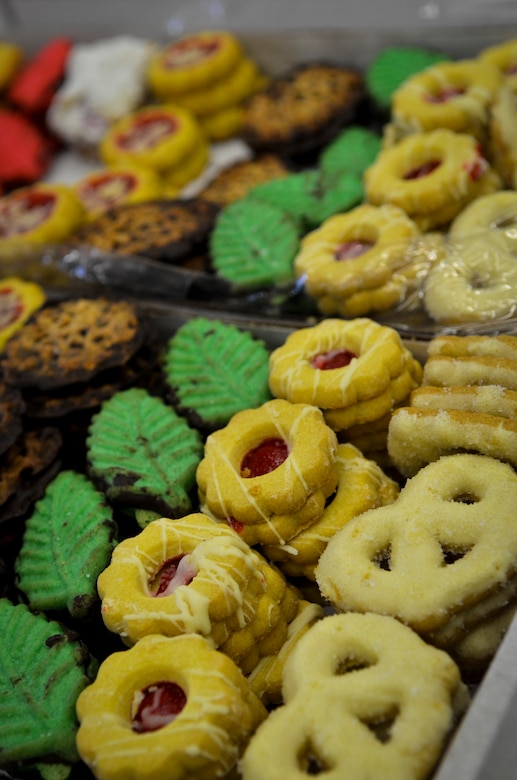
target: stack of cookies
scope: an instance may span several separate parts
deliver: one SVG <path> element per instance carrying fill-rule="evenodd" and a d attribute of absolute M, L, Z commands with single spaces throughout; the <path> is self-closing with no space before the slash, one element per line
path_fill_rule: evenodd
<path fill-rule="evenodd" d="M 442 335 L 436 337 L 429 343 L 427 360 L 424 365 L 422 386 L 411 394 L 409 404 L 394 411 L 389 425 L 388 448 L 391 460 L 403 476 L 412 476 L 422 467 L 443 455 L 461 451 L 476 452 L 517 466 L 517 337 L 510 335 L 486 336 L 454 336 Z"/>
<path fill-rule="evenodd" d="M 392 616 L 409 626 L 429 642 L 450 652 L 467 676 L 479 675 L 486 669 L 516 611 L 517 523 L 515 508 L 517 497 L 517 476 L 513 467 L 495 458 L 480 454 L 458 453 L 444 456 L 425 466 L 405 484 L 396 500 L 389 505 L 368 511 L 356 517 L 331 539 L 320 559 L 316 571 L 316 578 L 322 593 L 339 611 L 374 612 Z"/>
<path fill-rule="evenodd" d="M 283 345 L 274 350 L 270 357 L 270 385 L 273 395 L 297 403 L 302 402 L 312 404 L 322 410 L 327 423 L 337 434 L 340 440 L 351 442 L 365 455 L 384 465 L 389 464 L 386 451 L 388 425 L 392 411 L 407 400 L 411 392 L 420 384 L 422 373 L 421 365 L 403 343 L 397 331 L 366 318 L 347 320 L 328 318 L 311 327 L 299 329 L 288 336 Z"/>
<path fill-rule="evenodd" d="M 216 522 L 202 513 L 195 513 L 176 520 L 161 518 L 151 522 L 137 536 L 122 540 L 114 550 L 111 562 L 98 578 L 98 588 L 102 603 L 102 617 L 108 629 L 119 634 L 127 645 L 132 645 L 148 634 L 159 634 L 170 637 L 190 633 L 200 634 L 231 658 L 247 676 L 252 672 L 263 658 L 275 658 L 289 638 L 289 627 L 297 619 L 296 634 L 300 630 L 299 626 L 303 603 L 294 587 L 289 585 L 279 570 L 270 564 L 227 526 Z M 270 678 L 264 678 L 264 695 L 280 697 L 280 689 L 272 690 Z M 301 620 L 306 626 L 318 613 L 305 612 Z M 262 695 L 257 682 L 254 691 Z"/>

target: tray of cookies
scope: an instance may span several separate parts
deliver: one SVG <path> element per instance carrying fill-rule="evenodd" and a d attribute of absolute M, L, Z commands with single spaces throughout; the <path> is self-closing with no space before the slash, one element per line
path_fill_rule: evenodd
<path fill-rule="evenodd" d="M 248 778 L 313 775 L 353 765 L 355 778 L 370 774 L 448 779 L 482 777 L 488 762 L 506 779 L 504 763 L 512 752 L 504 725 L 517 695 L 511 660 L 516 640 L 514 583 L 517 558 L 515 412 L 515 334 L 434 336 L 419 356 L 395 329 L 368 318 L 329 318 L 305 324 L 279 323 L 190 306 L 139 301 L 90 287 L 52 290 L 27 281 L 42 292 L 25 320 L 12 325 L 1 354 L 3 422 L 0 622 L 13 641 L 2 654 L 0 713 L 3 727 L 1 766 L 6 777 L 47 776 L 53 767 L 73 778 L 166 777 L 171 763 L 178 778 L 209 771 Z M 327 729 L 329 707 L 336 710 L 335 727 Z"/>
<path fill-rule="evenodd" d="M 321 31 L 319 37 L 291 31 L 273 35 L 199 27 L 166 43 L 161 34 L 85 40 L 64 36 L 22 52 L 14 24 L 10 40 L 0 44 L 0 126 L 0 266 L 0 625 L 10 641 L 0 652 L 0 774 L 8 779 L 68 777 L 72 780 L 229 778 L 381 777 L 414 780 L 513 780 L 516 752 L 510 726 L 517 704 L 516 649 L 517 493 L 517 304 L 515 278 L 515 164 L 509 127 L 514 113 L 516 45 L 509 29 L 435 30 L 421 46 L 421 32 Z M 21 155 L 1 156 L 3 136 Z"/>

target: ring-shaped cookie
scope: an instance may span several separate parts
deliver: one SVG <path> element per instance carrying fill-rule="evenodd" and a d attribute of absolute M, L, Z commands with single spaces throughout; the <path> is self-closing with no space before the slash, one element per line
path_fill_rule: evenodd
<path fill-rule="evenodd" d="M 452 323 L 482 322 L 511 317 L 517 309 L 517 255 L 508 251 L 508 241 L 503 232 L 488 229 L 450 242 L 446 255 L 429 269 L 423 287 L 423 306 L 434 321 Z"/>
<path fill-rule="evenodd" d="M 190 90 L 178 96 L 174 102 L 189 110 L 197 117 L 203 117 L 229 108 L 240 103 L 251 94 L 258 77 L 258 67 L 254 61 L 246 57 L 241 60 L 230 73 L 218 80 L 213 82 L 205 88 L 198 90 Z"/>
<path fill-rule="evenodd" d="M 517 517 L 514 509 L 517 498 L 517 475 L 511 466 L 493 457 L 463 453 L 446 456 L 424 467 L 407 482 L 393 503 L 364 513 L 347 524 L 330 541 L 317 566 L 316 577 L 322 593 L 338 609 L 343 611 L 374 612 L 394 616 L 420 633 L 427 634 L 447 624 L 450 616 L 485 599 L 515 574 L 517 548 Z M 418 437 L 429 433 L 418 430 L 411 435 Z"/>
<path fill-rule="evenodd" d="M 392 780 L 429 777 L 445 746 L 459 715 L 468 706 L 469 696 L 456 665 L 446 653 L 428 645 L 412 631 L 392 618 L 379 615 L 348 614 L 325 617 L 312 625 L 298 641 L 285 664 L 283 689 L 284 704 L 274 710 L 260 726 L 247 747 L 241 763 L 243 780 L 258 780 L 263 777 L 278 780 L 288 777 L 297 780 L 320 774 L 332 780 L 349 776 L 359 780 L 376 777 Z"/>
<path fill-rule="evenodd" d="M 506 41 L 486 47 L 479 52 L 477 56 L 478 61 L 482 64 L 486 64 L 497 69 L 503 78 L 503 82 L 513 88 L 517 86 L 517 38 L 513 38 Z"/>
<path fill-rule="evenodd" d="M 242 46 L 235 36 L 225 31 L 201 31 L 181 38 L 167 45 L 156 53 L 149 63 L 147 74 L 147 80 L 151 90 L 162 101 L 173 100 L 177 95 L 181 95 L 190 90 L 205 88 L 214 81 L 226 75 L 236 66 L 243 56 Z"/>
<path fill-rule="evenodd" d="M 308 294 L 317 296 L 328 293 L 337 298 L 346 297 L 361 290 L 375 288 L 389 280 L 396 269 L 403 267 L 407 260 L 408 244 L 420 234 L 418 227 L 401 208 L 387 204 L 380 206 L 363 204 L 347 212 L 330 217 L 320 227 L 308 234 L 302 239 L 299 252 L 293 261 L 297 277 L 302 278 Z"/>
<path fill-rule="evenodd" d="M 60 243 L 69 237 L 87 219 L 84 207 L 72 188 L 62 184 L 37 183 L 29 186 L 16 189 L 0 198 L 0 249 L 21 243 L 33 244 Z"/>
<path fill-rule="evenodd" d="M 124 780 L 129 777 L 145 777 L 151 780 L 182 780 L 186 777 L 206 778 L 225 775 L 236 763 L 251 735 L 267 713 L 260 701 L 251 693 L 243 675 L 231 659 L 211 647 L 207 641 L 196 635 L 169 638 L 153 635 L 142 638 L 132 649 L 110 654 L 101 665 L 95 682 L 83 691 L 77 702 L 77 710 L 80 723 L 77 735 L 77 745 L 81 757 L 97 776 L 109 780 Z M 165 706 L 155 706 L 157 721 L 153 723 L 153 693 L 162 691 L 165 701 L 168 694 L 170 690 L 171 710 L 170 721 Z"/>
<path fill-rule="evenodd" d="M 282 676 L 286 661 L 299 640 L 308 630 L 312 625 L 324 615 L 323 608 L 317 604 L 303 599 L 299 599 L 295 613 L 289 621 L 287 637 L 279 652 L 261 658 L 247 678 L 251 689 L 266 706 L 282 704 Z"/>
<path fill-rule="evenodd" d="M 219 519 L 232 519 L 242 525 L 274 526 L 275 516 L 289 514 L 295 518 L 315 495 L 323 491 L 327 497 L 333 492 L 337 483 L 335 460 L 337 441 L 335 433 L 326 425 L 322 412 L 311 404 L 293 404 L 283 399 L 274 399 L 255 409 L 245 410 L 234 415 L 227 425 L 211 434 L 206 440 L 204 457 L 198 465 L 196 477 L 199 489 L 209 510 Z M 243 467 L 246 457 L 269 443 L 277 445 L 280 453 L 279 465 L 256 476 L 247 476 Z M 273 529 L 274 538 L 278 540 L 279 534 Z"/>
<path fill-rule="evenodd" d="M 439 62 L 408 78 L 393 94 L 391 102 L 392 117 L 395 124 L 404 127 L 409 132 L 426 132 L 441 128 L 445 128 L 458 133 L 468 133 L 482 140 L 486 134 L 491 102 L 502 81 L 502 77 L 498 69 L 487 62 L 483 63 L 475 59 Z"/>
<path fill-rule="evenodd" d="M 184 633 L 197 633 L 211 638 L 212 625 L 237 615 L 243 624 L 246 615 L 253 615 L 254 609 L 248 609 L 244 603 L 249 582 L 255 577 L 266 588 L 258 557 L 243 541 L 224 524 L 219 524 L 199 512 L 177 520 L 159 519 L 151 522 L 136 536 L 123 540 L 114 550 L 110 564 L 99 576 L 97 586 L 102 603 L 101 608 L 102 617 L 108 629 L 120 635 L 127 645 L 135 644 L 142 636 L 152 633 L 173 636 Z M 255 604 L 257 596 L 254 592 L 252 596 Z"/>
<path fill-rule="evenodd" d="M 288 335 L 284 343 L 273 351 L 270 356 L 269 382 L 272 394 L 278 398 L 284 398 L 293 403 L 310 403 L 322 409 L 341 409 L 357 402 L 374 398 L 387 389 L 394 378 L 404 370 L 406 350 L 397 331 L 387 326 L 383 326 L 368 318 L 357 318 L 350 321 L 328 318 L 313 326 L 299 329 Z"/>
<path fill-rule="evenodd" d="M 422 381 L 423 369 L 420 363 L 409 355 L 406 361 L 410 364 L 400 374 L 392 380 L 387 389 L 374 398 L 356 403 L 342 409 L 335 409 L 323 410 L 328 425 L 338 433 L 349 429 L 353 426 L 369 424 L 381 420 L 397 406 L 403 404 L 405 400 L 409 398 L 412 391 L 418 387 Z"/>
<path fill-rule="evenodd" d="M 364 173 L 365 194 L 368 201 L 375 205 L 390 203 L 402 209 L 413 219 L 438 214 L 441 221 L 451 221 L 472 198 L 471 193 L 491 170 L 488 162 L 481 154 L 478 142 L 470 135 L 445 129 L 411 134 L 395 145 L 381 151 L 376 160 Z"/>
<path fill-rule="evenodd" d="M 488 231 L 494 231 L 504 242 L 509 253 L 513 252 L 515 257 L 517 250 L 517 244 L 515 236 L 515 229 L 517 221 L 517 192 L 512 190 L 504 190 L 483 195 L 467 205 L 452 222 L 448 231 L 450 241 L 460 243 L 473 237 L 479 238 L 484 236 Z"/>
<path fill-rule="evenodd" d="M 200 127 L 193 114 L 182 107 L 166 105 L 154 106 L 150 105 L 137 110 L 119 120 L 111 126 L 100 143 L 99 152 L 102 159 L 107 165 L 128 163 L 149 167 L 161 173 L 171 169 L 193 151 L 197 144 L 204 141 Z"/>

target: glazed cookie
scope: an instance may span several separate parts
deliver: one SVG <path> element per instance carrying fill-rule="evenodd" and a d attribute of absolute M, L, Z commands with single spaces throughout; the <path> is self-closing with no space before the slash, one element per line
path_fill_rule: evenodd
<path fill-rule="evenodd" d="M 268 708 L 282 704 L 282 676 L 286 662 L 299 640 L 309 629 L 312 625 L 324 616 L 324 611 L 322 607 L 312 602 L 300 599 L 298 603 L 297 611 L 293 619 L 289 622 L 286 639 L 279 651 L 267 656 L 262 657 L 247 678 L 251 689 Z"/>
<path fill-rule="evenodd" d="M 210 31 L 206 30 L 183 36 L 157 51 L 150 62 L 147 74 L 148 85 L 162 102 L 174 102 L 173 98 L 188 92 L 206 88 L 215 81 L 227 76 L 244 57 L 242 45 L 237 37 L 228 31 Z"/>
<path fill-rule="evenodd" d="M 391 102 L 391 121 L 402 134 L 417 132 L 428 132 L 441 128 L 470 135 L 482 142 L 486 141 L 491 103 L 503 79 L 498 69 L 486 62 L 471 59 L 439 62 L 410 77 L 394 92 Z"/>
<path fill-rule="evenodd" d="M 346 122 L 350 122 L 364 93 L 363 79 L 357 72 L 335 64 L 322 62 L 309 62 L 298 66 L 287 72 L 270 79 L 264 88 L 249 98 L 245 106 L 245 112 L 241 133 L 244 140 L 256 151 L 268 151 L 291 155 L 296 155 L 321 148 L 333 139 Z"/>
<path fill-rule="evenodd" d="M 157 633 L 168 637 L 194 632 L 210 639 L 214 646 L 220 646 L 234 630 L 245 627 L 254 616 L 260 596 L 265 593 L 267 586 L 260 557 L 236 534 L 224 524 L 217 523 L 202 513 L 194 513 L 175 520 L 163 518 L 151 522 L 136 536 L 121 541 L 114 551 L 111 562 L 98 578 L 98 589 L 102 604 L 102 617 L 108 629 L 121 636 L 125 644 L 133 645 L 144 636 Z"/>
<path fill-rule="evenodd" d="M 308 294 L 318 299 L 332 296 L 336 300 L 345 299 L 365 289 L 374 289 L 389 281 L 395 271 L 403 267 L 408 260 L 408 249 L 414 239 L 420 235 L 420 230 L 414 221 L 400 208 L 392 205 L 375 206 L 370 204 L 361 204 L 345 213 L 335 214 L 323 222 L 319 227 L 303 237 L 294 262 L 295 273 L 303 282 Z"/>
<path fill-rule="evenodd" d="M 517 38 L 512 38 L 501 43 L 499 43 L 484 48 L 478 53 L 477 58 L 482 64 L 487 64 L 491 67 L 495 67 L 501 74 L 503 82 L 513 87 L 517 85 L 516 73 L 517 57 Z"/>
<path fill-rule="evenodd" d="M 329 318 L 313 326 L 299 329 L 288 336 L 283 344 L 275 349 L 270 355 L 270 385 L 273 395 L 278 398 L 284 398 L 293 403 L 309 403 L 325 410 L 343 409 L 359 402 L 374 399 L 387 390 L 394 378 L 400 376 L 406 365 L 406 350 L 397 331 L 367 318 L 359 318 L 348 321 Z"/>
<path fill-rule="evenodd" d="M 21 278 L 8 276 L 0 280 L 0 352 L 4 349 L 6 343 L 46 301 L 46 294 L 43 287 L 38 283 L 25 280 Z"/>
<path fill-rule="evenodd" d="M 482 155 L 477 140 L 470 135 L 446 129 L 438 129 L 430 131 L 413 133 L 394 145 L 384 149 L 364 174 L 365 193 L 368 201 L 375 205 L 390 203 L 402 209 L 425 231 L 447 226 L 468 204 L 480 196 L 501 189 L 502 183 L 498 175 Z"/>
<path fill-rule="evenodd" d="M 137 165 L 151 169 L 163 177 L 168 178 L 191 160 L 196 151 L 206 149 L 207 142 L 195 117 L 190 111 L 179 106 L 173 105 L 154 106 L 150 105 L 139 109 L 117 121 L 104 136 L 99 148 L 99 153 L 105 165 L 124 164 Z M 201 172 L 196 168 L 192 172 L 192 179 Z"/>
<path fill-rule="evenodd" d="M 307 403 L 291 403 L 283 399 L 272 399 L 256 409 L 244 410 L 233 416 L 227 426 L 211 434 L 206 440 L 204 456 L 199 464 L 196 475 L 202 509 L 229 524 L 250 544 L 283 543 L 319 519 L 324 509 L 326 500 L 336 488 L 338 475 L 335 461 L 337 442 L 334 432 L 327 426 L 320 410 Z"/>
<path fill-rule="evenodd" d="M 411 630 L 390 617 L 379 615 L 348 614 L 328 616 L 317 622 L 302 636 L 285 664 L 283 679 L 284 704 L 269 715 L 249 743 L 241 763 L 243 780 L 258 780 L 265 775 L 273 780 L 325 773 L 332 777 L 349 775 L 361 780 L 371 777 L 396 778 L 426 778 L 433 771 L 459 718 L 468 706 L 470 698 L 456 665 L 447 654 L 426 644 Z"/>
<path fill-rule="evenodd" d="M 234 767 L 249 739 L 267 713 L 234 663 L 200 636 L 165 637 L 154 635 L 143 638 L 134 648 L 109 655 L 101 665 L 95 682 L 84 690 L 76 703 L 80 724 L 77 736 L 77 748 L 83 760 L 98 776 L 108 780 L 121 780 L 131 775 L 145 776 L 152 780 L 180 780 L 188 776 L 204 779 L 224 775 Z"/>
<path fill-rule="evenodd" d="M 365 512 L 347 524 L 331 539 L 318 564 L 316 577 L 322 593 L 341 611 L 374 612 L 394 616 L 424 636 L 443 628 L 456 613 L 482 603 L 508 582 L 514 574 L 517 545 L 514 505 L 517 495 L 517 477 L 512 467 L 494 458 L 476 454 L 456 454 L 443 457 L 424 467 L 407 482 L 394 503 Z M 501 545 L 492 543 L 499 535 L 505 540 Z"/>
<path fill-rule="evenodd" d="M 488 147 L 494 168 L 498 171 L 502 178 L 506 187 L 514 189 L 517 183 L 517 145 L 512 129 L 515 125 L 517 114 L 517 78 L 513 75 L 512 86 L 503 84 L 497 92 L 492 105 L 489 122 L 489 138 Z"/>
<path fill-rule="evenodd" d="M 354 517 L 369 509 L 390 503 L 397 497 L 399 490 L 397 483 L 387 476 L 377 464 L 367 459 L 353 444 L 345 443 L 338 446 L 336 459 L 339 475 L 339 480 L 335 494 L 327 505 L 321 518 L 309 528 L 301 531 L 284 545 L 263 545 L 262 550 L 267 558 L 275 562 L 286 575 L 314 580 L 314 571 L 317 563 L 330 538 L 345 524 Z"/>
<path fill-rule="evenodd" d="M 508 248 L 509 240 L 501 230 L 475 231 L 469 236 L 453 238 L 448 242 L 444 256 L 430 268 L 423 282 L 423 293 L 422 302 L 425 310 L 435 322 L 447 324 L 485 322 L 512 317 L 517 308 L 517 270 L 516 255 Z"/>
<path fill-rule="evenodd" d="M 464 208 L 452 222 L 449 227 L 449 236 L 451 241 L 460 243 L 474 236 L 483 238 L 488 230 L 494 232 L 506 241 L 508 253 L 515 249 L 515 239 L 513 235 L 513 227 L 517 219 L 517 192 L 510 190 L 501 190 L 478 198 Z"/>
<path fill-rule="evenodd" d="M 71 187 L 60 184 L 37 183 L 16 189 L 0 198 L 0 250 L 24 243 L 37 245 L 59 243 L 67 239 L 85 222 L 85 211 L 81 202 Z"/>
<path fill-rule="evenodd" d="M 122 204 L 137 203 L 160 198 L 163 193 L 163 183 L 155 172 L 151 169 L 135 166 L 117 166 L 113 165 L 90 173 L 78 181 L 75 186 L 75 190 L 87 213 L 88 222 L 93 220 L 109 209 Z"/>

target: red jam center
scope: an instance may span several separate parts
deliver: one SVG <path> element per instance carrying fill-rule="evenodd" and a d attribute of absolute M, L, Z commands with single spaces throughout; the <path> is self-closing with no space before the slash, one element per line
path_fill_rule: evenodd
<path fill-rule="evenodd" d="M 437 160 L 432 160 L 420 166 L 414 168 L 407 172 L 403 177 L 406 180 L 410 180 L 419 179 L 424 177 L 430 174 L 440 166 L 441 162 Z"/>
<path fill-rule="evenodd" d="M 517 74 L 517 62 L 515 63 L 511 63 L 508 67 L 504 69 L 504 74 L 508 76 L 511 76 Z"/>
<path fill-rule="evenodd" d="M 163 60 L 164 67 L 168 69 L 182 68 L 196 63 L 211 56 L 220 47 L 220 43 L 218 39 L 206 40 L 199 38 L 192 37 L 176 43 L 171 46 L 165 53 Z"/>
<path fill-rule="evenodd" d="M 237 533 L 240 534 L 244 529 L 244 523 L 243 523 L 231 516 L 227 518 L 227 522 L 230 527 Z"/>
<path fill-rule="evenodd" d="M 162 566 L 158 572 L 151 585 L 151 590 L 154 596 L 161 597 L 169 595 L 182 585 L 187 585 L 194 579 L 196 572 L 192 566 L 189 556 L 184 555 L 180 555 L 167 560 Z"/>
<path fill-rule="evenodd" d="M 93 210 L 107 208 L 113 204 L 127 196 L 136 186 L 137 182 L 136 177 L 128 173 L 106 173 L 98 176 L 81 189 L 80 196 L 87 209 Z"/>
<path fill-rule="evenodd" d="M 477 181 L 485 172 L 489 166 L 487 160 L 483 157 L 481 147 L 478 146 L 477 151 L 477 156 L 472 161 L 464 163 L 463 167 L 468 173 L 470 177 L 473 181 Z"/>
<path fill-rule="evenodd" d="M 351 351 L 342 349 L 337 349 L 315 356 L 311 361 L 311 366 L 316 369 L 327 370 L 340 368 L 348 366 L 357 355 Z"/>
<path fill-rule="evenodd" d="M 289 452 L 288 445 L 284 440 L 272 437 L 264 440 L 261 444 L 247 453 L 244 457 L 241 464 L 241 475 L 246 478 L 260 476 L 271 472 L 280 466 L 287 459 Z"/>
<path fill-rule="evenodd" d="M 175 683 L 163 681 L 149 686 L 141 692 L 142 696 L 136 713 L 132 719 L 132 729 L 139 733 L 151 732 L 160 729 L 175 719 L 177 715 L 181 713 L 187 701 L 186 696 L 182 688 Z"/>
<path fill-rule="evenodd" d="M 177 122 L 171 117 L 161 113 L 157 113 L 143 117 L 137 119 L 130 128 L 119 133 L 116 140 L 117 146 L 126 151 L 133 152 L 141 152 L 152 148 L 162 141 L 166 137 L 175 133 L 177 129 Z"/>
<path fill-rule="evenodd" d="M 465 90 L 457 88 L 452 87 L 448 87 L 443 89 L 436 93 L 426 95 L 426 101 L 430 103 L 445 103 L 451 100 L 464 94 Z"/>
<path fill-rule="evenodd" d="M 24 309 L 23 304 L 17 292 L 11 288 L 7 287 L 0 290 L 0 329 L 6 328 L 21 317 Z"/>
<path fill-rule="evenodd" d="M 348 241 L 339 244 L 334 253 L 335 259 L 339 261 L 356 258 L 369 251 L 375 244 L 361 241 Z"/>
<path fill-rule="evenodd" d="M 0 237 L 4 238 L 29 232 L 47 220 L 55 207 L 56 196 L 51 193 L 33 191 L 16 197 L 9 198 L 0 211 Z"/>

